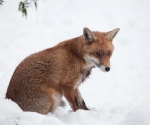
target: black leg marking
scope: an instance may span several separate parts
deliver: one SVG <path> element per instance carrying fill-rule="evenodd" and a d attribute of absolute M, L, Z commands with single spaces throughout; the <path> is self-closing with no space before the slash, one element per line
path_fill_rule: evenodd
<path fill-rule="evenodd" d="M 84 99 L 82 102 L 83 106 L 85 109 L 85 110 L 89 110 L 86 105 L 84 101 Z"/>
<path fill-rule="evenodd" d="M 76 96 L 75 97 L 75 102 L 78 108 L 79 108 L 79 106 Z"/>

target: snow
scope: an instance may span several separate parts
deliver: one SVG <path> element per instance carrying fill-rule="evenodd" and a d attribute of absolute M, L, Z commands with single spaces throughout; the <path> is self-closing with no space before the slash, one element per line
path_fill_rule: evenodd
<path fill-rule="evenodd" d="M 120 123 L 119 125 L 149 125 L 150 123 L 150 106 L 144 105 L 146 106 L 140 106 L 142 107 L 135 108 L 126 116 L 125 120 Z"/>
<path fill-rule="evenodd" d="M 68 125 L 66 124 L 75 125 L 126 125 L 150 125 L 150 67 L 150 24 L 149 26 L 150 18 L 150 0 L 145 0 L 140 1 L 134 0 L 114 0 L 110 1 L 106 0 L 71 0 L 59 0 L 43 1 L 39 0 L 37 12 L 34 6 L 28 10 L 28 18 L 22 17 L 21 13 L 17 11 L 19 0 L 14 1 L 5 1 L 4 5 L 0 7 L 0 125 L 50 125 L 48 124 L 57 125 Z M 79 110 L 75 112 L 72 112 L 68 104 L 66 108 L 58 107 L 55 112 L 44 115 L 32 112 L 23 112 L 18 105 L 10 100 L 5 99 L 5 94 L 12 74 L 18 64 L 27 56 L 35 52 L 51 47 L 64 40 L 76 37 L 82 34 L 83 27 L 87 27 L 92 30 L 107 31 L 117 28 L 121 29 L 114 40 L 115 50 L 111 60 L 111 69 L 109 73 L 103 73 L 98 68 L 93 70 L 90 78 L 85 81 L 85 83 L 80 86 L 81 93 L 86 103 L 90 110 L 88 111 Z"/>

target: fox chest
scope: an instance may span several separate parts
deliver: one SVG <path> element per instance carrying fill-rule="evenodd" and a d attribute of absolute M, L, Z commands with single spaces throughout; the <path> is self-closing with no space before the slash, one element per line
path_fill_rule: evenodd
<path fill-rule="evenodd" d="M 75 85 L 75 88 L 77 88 L 80 84 L 86 80 L 87 77 L 88 79 L 91 74 L 92 69 L 88 69 L 90 70 L 85 70 L 81 71 L 80 76 L 78 79 L 78 80 Z"/>
<path fill-rule="evenodd" d="M 91 74 L 92 69 L 88 69 L 90 70 L 83 70 L 81 76 L 81 82 L 84 82 L 86 79 L 87 77 L 88 79 Z"/>

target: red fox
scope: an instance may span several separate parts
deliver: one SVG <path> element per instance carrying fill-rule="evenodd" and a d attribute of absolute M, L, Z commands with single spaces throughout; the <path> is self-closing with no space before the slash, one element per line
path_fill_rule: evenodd
<path fill-rule="evenodd" d="M 83 35 L 69 40 L 64 41 L 53 47 L 36 53 L 29 56 L 22 61 L 17 67 L 14 72 L 9 84 L 6 94 L 6 98 L 10 99 L 18 104 L 21 108 L 24 111 L 39 112 L 37 113 L 46 114 L 52 111 L 62 103 L 62 96 L 64 96 L 69 103 L 73 111 L 75 111 L 79 109 L 88 110 L 88 109 L 84 101 L 78 88 L 81 83 L 90 75 L 92 68 L 97 67 L 101 69 L 102 71 L 107 72 L 110 70 L 110 58 L 112 55 L 114 48 L 112 41 L 120 29 L 118 28 L 108 32 L 100 32 L 96 31 L 92 32 L 89 28 L 83 28 Z"/>

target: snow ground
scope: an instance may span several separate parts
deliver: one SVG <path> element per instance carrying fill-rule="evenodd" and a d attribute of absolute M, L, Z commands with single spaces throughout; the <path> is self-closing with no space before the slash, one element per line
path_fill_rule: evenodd
<path fill-rule="evenodd" d="M 47 125 L 51 124 L 53 125 L 58 124 L 64 125 L 68 124 L 73 125 L 144 125 L 150 125 L 150 48 L 150 24 L 149 26 L 150 18 L 150 0 L 145 0 L 140 1 L 134 0 L 111 0 L 113 1 L 105 0 L 62 0 L 57 0 L 46 1 L 38 0 L 38 10 L 36 11 L 34 7 L 29 9 L 27 20 L 17 11 L 19 0 L 15 1 L 5 1 L 4 6 L 0 6 L 0 125 Z M 32 53 L 51 47 L 64 40 L 79 36 L 82 32 L 83 27 L 87 27 L 92 30 L 107 31 L 117 28 L 121 29 L 120 31 L 114 40 L 115 50 L 111 60 L 111 71 L 108 73 L 103 73 L 98 69 L 94 69 L 90 78 L 81 85 L 80 90 L 84 99 L 91 110 L 87 111 L 79 110 L 75 112 L 71 112 L 68 104 L 65 109 L 60 107 L 54 112 L 46 115 L 47 116 L 31 112 L 23 112 L 15 103 L 10 100 L 4 99 L 8 84 L 14 70 L 21 60 Z"/>

